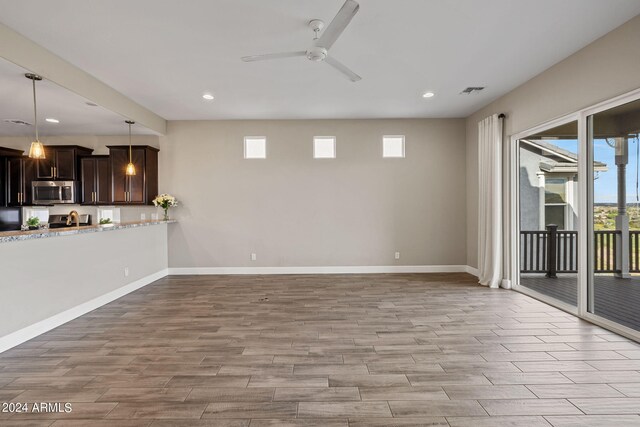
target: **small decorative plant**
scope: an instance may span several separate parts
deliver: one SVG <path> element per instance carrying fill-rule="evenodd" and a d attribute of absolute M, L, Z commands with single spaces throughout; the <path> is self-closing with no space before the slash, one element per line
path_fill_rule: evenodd
<path fill-rule="evenodd" d="M 26 222 L 26 224 L 31 230 L 38 229 L 40 224 L 40 219 L 37 217 L 29 217 Z"/>
<path fill-rule="evenodd" d="M 104 218 L 100 219 L 100 225 L 112 224 L 112 222 L 111 218 Z"/>
<path fill-rule="evenodd" d="M 174 197 L 169 194 L 160 194 L 154 198 L 152 202 L 153 202 L 154 206 L 163 208 L 164 214 L 163 218 L 165 221 L 169 219 L 168 210 L 172 207 L 176 207 L 178 204 L 178 202 L 175 197 Z"/>

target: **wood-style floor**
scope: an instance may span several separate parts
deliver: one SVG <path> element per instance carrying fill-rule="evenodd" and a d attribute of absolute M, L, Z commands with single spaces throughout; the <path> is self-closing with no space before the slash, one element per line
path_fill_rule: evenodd
<path fill-rule="evenodd" d="M 479 287 L 470 275 L 394 275 L 278 276 L 230 276 L 168 277 L 0 355 L 0 394 L 2 402 L 71 402 L 71 413 L 0 413 L 1 426 L 254 426 L 474 426 L 557 426 L 640 426 L 640 345 L 518 293 Z"/>

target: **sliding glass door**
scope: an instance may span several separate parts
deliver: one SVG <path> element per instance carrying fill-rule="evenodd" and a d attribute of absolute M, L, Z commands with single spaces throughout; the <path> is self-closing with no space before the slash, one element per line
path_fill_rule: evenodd
<path fill-rule="evenodd" d="M 552 128 L 530 134 L 518 139 L 518 174 L 519 250 L 519 285 L 536 293 L 576 308 L 578 303 L 578 179 L 579 152 L 578 133 L 578 121 L 574 120 Z"/>
<path fill-rule="evenodd" d="M 589 155 L 592 160 L 589 164 L 590 185 L 588 189 L 591 213 L 589 224 L 589 257 L 587 281 L 587 312 L 640 332 L 640 178 L 639 163 L 640 145 L 638 139 L 640 128 L 640 99 L 587 116 L 586 120 Z"/>
<path fill-rule="evenodd" d="M 574 113 L 512 136 L 510 153 L 511 201 L 507 215 L 512 226 L 506 246 L 510 248 L 509 277 L 515 289 L 575 314 L 590 321 L 640 341 L 640 89 L 633 92 Z"/>

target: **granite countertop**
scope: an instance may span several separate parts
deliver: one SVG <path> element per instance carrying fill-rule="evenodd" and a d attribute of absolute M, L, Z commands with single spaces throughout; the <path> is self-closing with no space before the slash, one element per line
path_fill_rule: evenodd
<path fill-rule="evenodd" d="M 47 229 L 20 231 L 10 231 L 0 232 L 0 243 L 10 242 L 61 236 L 110 231 L 132 228 L 143 227 L 171 223 L 175 223 L 175 220 L 145 220 L 143 221 L 124 222 L 115 224 L 103 225 L 95 225 L 65 228 Z"/>

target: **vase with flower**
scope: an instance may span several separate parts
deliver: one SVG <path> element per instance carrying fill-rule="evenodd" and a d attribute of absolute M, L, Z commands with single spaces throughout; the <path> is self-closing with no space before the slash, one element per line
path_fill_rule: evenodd
<path fill-rule="evenodd" d="M 178 203 L 177 199 L 173 196 L 169 194 L 160 194 L 155 197 L 152 201 L 154 206 L 162 208 L 164 213 L 163 218 L 165 221 L 169 220 L 169 208 L 176 207 Z"/>

